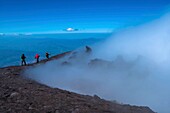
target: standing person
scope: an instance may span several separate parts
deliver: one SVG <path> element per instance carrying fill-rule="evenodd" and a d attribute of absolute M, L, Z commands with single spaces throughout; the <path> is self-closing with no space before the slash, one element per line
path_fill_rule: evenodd
<path fill-rule="evenodd" d="M 49 59 L 49 55 L 50 55 L 47 51 L 46 53 L 46 58 Z"/>
<path fill-rule="evenodd" d="M 88 46 L 86 46 L 86 52 L 89 53 L 93 50 Z"/>
<path fill-rule="evenodd" d="M 36 53 L 35 58 L 37 62 L 38 63 L 39 63 L 39 59 L 40 55 L 38 53 L 37 55 Z"/>
<path fill-rule="evenodd" d="M 26 61 L 25 60 L 26 58 L 24 54 L 22 54 L 21 57 L 21 66 L 26 65 Z"/>

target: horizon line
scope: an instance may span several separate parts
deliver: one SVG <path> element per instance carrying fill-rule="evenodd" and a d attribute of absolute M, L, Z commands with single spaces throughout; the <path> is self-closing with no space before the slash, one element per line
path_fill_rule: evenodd
<path fill-rule="evenodd" d="M 65 31 L 51 32 L 34 32 L 30 33 L 32 32 L 22 33 L 2 33 L 1 31 L 0 36 L 9 35 L 13 36 L 24 35 L 33 35 L 46 34 L 72 34 L 85 33 L 113 33 L 113 30 L 109 30 L 105 31 Z"/>

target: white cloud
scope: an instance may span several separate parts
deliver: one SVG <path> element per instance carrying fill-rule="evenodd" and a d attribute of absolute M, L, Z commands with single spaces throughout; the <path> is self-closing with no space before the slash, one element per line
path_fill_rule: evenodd
<path fill-rule="evenodd" d="M 64 29 L 69 32 L 75 31 L 78 31 L 78 29 L 76 29 L 69 27 L 71 28 Z"/>
<path fill-rule="evenodd" d="M 72 28 L 68 28 L 65 30 L 70 31 L 74 31 L 74 29 Z"/>
<path fill-rule="evenodd" d="M 105 41 L 93 46 L 93 50 L 91 55 L 85 53 L 84 48 L 72 53 L 71 55 L 59 60 L 53 61 L 27 70 L 26 75 L 31 78 L 41 83 L 43 83 L 52 87 L 57 87 L 71 91 L 74 91 L 80 93 L 94 95 L 92 94 L 97 94 L 103 98 L 112 100 L 116 100 L 120 102 L 133 104 L 138 105 L 148 106 L 155 111 L 162 113 L 170 113 L 170 107 L 169 109 L 170 101 L 170 87 L 169 89 L 170 83 L 170 69 L 169 71 L 170 63 L 170 25 L 169 27 L 170 19 L 170 13 L 161 18 L 154 21 L 150 23 L 129 29 L 116 33 Z M 102 62 L 100 60 L 96 60 L 90 61 L 95 58 L 103 59 Z M 72 28 L 68 28 L 68 30 L 73 30 Z"/>

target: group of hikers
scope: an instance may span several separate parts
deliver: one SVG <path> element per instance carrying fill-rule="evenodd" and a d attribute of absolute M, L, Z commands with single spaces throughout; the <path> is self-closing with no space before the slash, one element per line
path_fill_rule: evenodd
<path fill-rule="evenodd" d="M 25 55 L 23 53 L 21 56 L 21 66 L 26 66 L 27 64 L 25 59 L 26 59 Z M 89 46 L 85 46 L 85 52 L 87 53 L 91 53 L 92 51 L 92 50 Z M 39 62 L 40 55 L 38 54 L 35 55 L 36 63 L 40 63 Z M 49 55 L 50 55 L 47 51 L 45 55 L 47 59 L 49 59 Z"/>
<path fill-rule="evenodd" d="M 27 64 L 25 58 L 26 60 L 26 57 L 23 53 L 21 56 L 21 64 L 22 66 L 26 66 Z M 40 55 L 38 54 L 35 55 L 36 63 L 40 63 L 39 62 Z M 49 59 L 49 55 L 50 55 L 47 51 L 45 55 L 47 59 Z"/>

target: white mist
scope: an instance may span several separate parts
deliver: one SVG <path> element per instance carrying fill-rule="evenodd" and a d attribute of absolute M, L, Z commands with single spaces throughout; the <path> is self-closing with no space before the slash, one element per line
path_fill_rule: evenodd
<path fill-rule="evenodd" d="M 68 90 L 73 91 L 84 94 L 91 94 L 89 95 L 97 94 L 103 98 L 112 100 L 116 100 L 123 103 L 127 103 L 131 104 L 148 106 L 157 112 L 162 113 L 170 113 L 170 107 L 169 109 L 170 101 L 170 46 L 170 14 L 166 14 L 165 16 L 150 23 L 129 29 L 125 30 L 115 34 L 104 42 L 94 46 L 91 54 L 86 53 L 84 49 L 77 50 L 77 53 L 74 53 L 59 60 L 49 62 L 43 65 L 38 66 L 30 69 L 26 71 L 25 75 L 41 83 L 48 85 L 52 87 L 57 87 Z M 92 63 L 91 60 L 98 58 L 104 61 L 98 60 L 94 60 Z"/>

